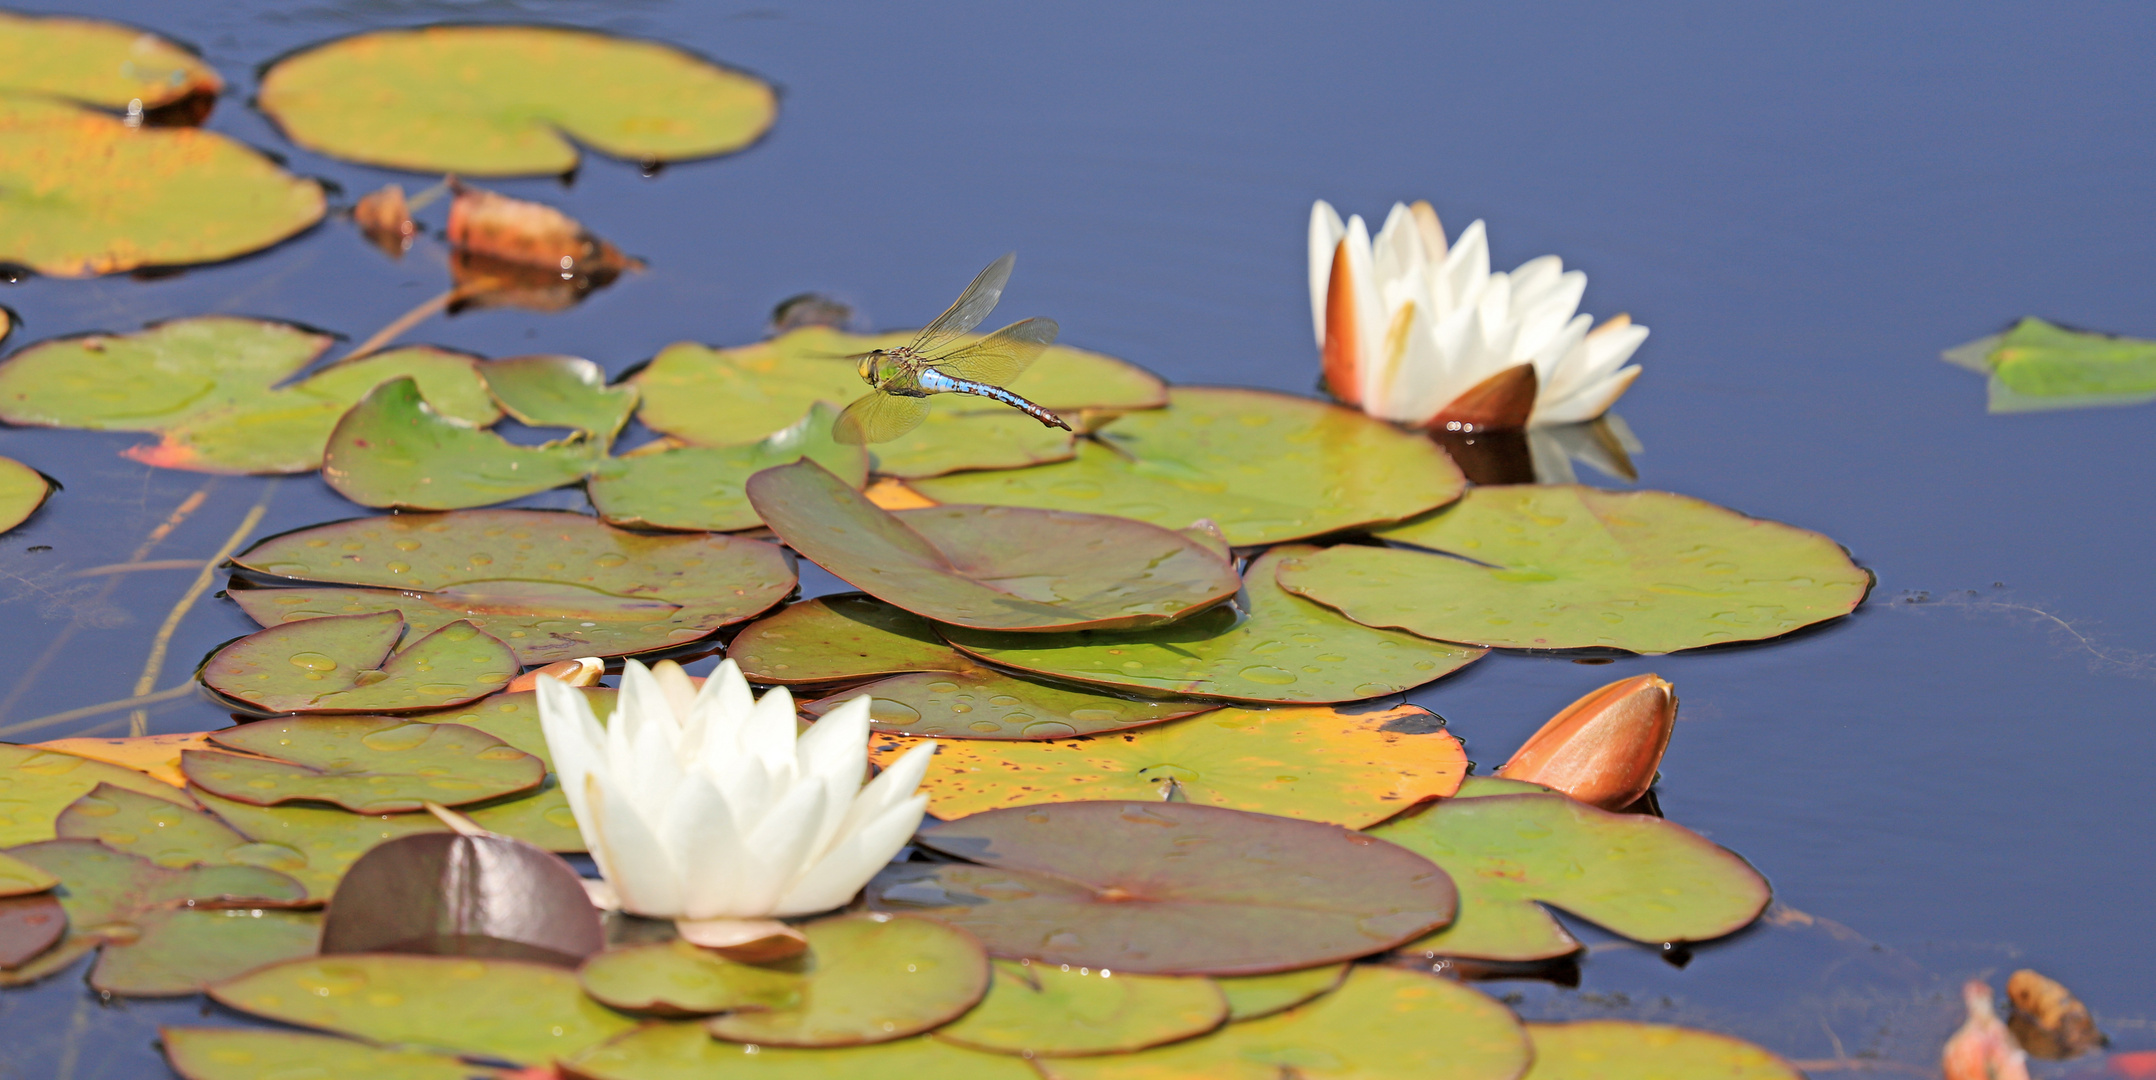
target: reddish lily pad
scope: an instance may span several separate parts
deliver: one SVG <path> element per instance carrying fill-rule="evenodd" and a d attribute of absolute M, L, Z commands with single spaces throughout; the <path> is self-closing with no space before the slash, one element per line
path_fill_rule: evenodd
<path fill-rule="evenodd" d="M 1156 724 L 1217 709 L 1213 702 L 1129 698 L 1017 677 L 997 670 L 976 668 L 959 673 L 929 672 L 898 675 L 802 705 L 802 711 L 813 717 L 822 715 L 855 696 L 870 694 L 873 729 L 887 734 L 978 740 L 1047 740 L 1099 734 Z"/>
<path fill-rule="evenodd" d="M 1230 1008 L 1229 1023 L 1272 1015 L 1337 989 L 1352 968 L 1347 963 L 1318 967 L 1263 975 L 1228 977 L 1215 977 L 1214 981 L 1225 995 Z"/>
<path fill-rule="evenodd" d="M 146 911 L 131 922 L 138 933 L 133 939 L 108 941 L 90 975 L 91 987 L 106 993 L 136 997 L 170 997 L 192 995 L 219 981 L 268 964 L 314 955 L 322 923 L 321 912 L 250 908 L 182 908 Z"/>
<path fill-rule="evenodd" d="M 864 594 L 848 593 L 803 600 L 747 626 L 734 640 L 726 654 L 740 666 L 744 676 L 755 682 L 794 685 L 850 682 L 912 672 L 958 672 L 978 668 L 975 662 L 945 645 L 928 620 Z"/>
<path fill-rule="evenodd" d="M 414 510 L 453 510 L 504 502 L 579 481 L 596 460 L 595 444 L 572 442 L 533 447 L 513 445 L 497 434 L 447 418 L 423 399 L 415 379 L 395 378 L 376 387 L 343 416 L 329 437 L 323 455 L 323 478 L 348 499 L 365 506 Z"/>
<path fill-rule="evenodd" d="M 748 497 L 766 523 L 794 549 L 836 575 L 894 605 L 938 621 L 991 630 L 1030 630 L 1148 627 L 1168 623 L 1233 594 L 1238 584 L 1232 570 L 1199 544 L 1175 532 L 1129 521 L 1092 515 L 976 507 L 936 507 L 893 514 L 880 508 L 812 461 L 763 470 L 747 482 Z"/>
<path fill-rule="evenodd" d="M 605 946 L 600 917 L 575 870 L 556 856 L 530 844 L 498 835 L 421 834 L 398 838 L 371 849 L 351 866 L 330 902 L 322 937 L 322 953 L 411 953 L 507 958 L 573 966 Z"/>
<path fill-rule="evenodd" d="M 805 980 L 792 964 L 751 964 L 731 960 L 677 938 L 667 942 L 612 949 L 587 959 L 577 975 L 586 993 L 610 1007 L 630 1012 L 670 1017 L 701 1016 L 730 1011 L 779 1009 L 799 1003 Z"/>
<path fill-rule="evenodd" d="M 709 1080 L 720 1077 L 760 1077 L 772 1080 L 860 1080 L 865 1077 L 930 1078 L 937 1080 L 1039 1080 L 1039 1075 L 1022 1059 L 959 1047 L 928 1036 L 868 1045 L 810 1049 L 742 1045 L 714 1040 L 696 1023 L 654 1023 L 568 1060 L 564 1065 L 583 1080 Z"/>
<path fill-rule="evenodd" d="M 406 632 L 401 614 L 391 611 L 365 615 L 335 616 L 274 626 L 228 643 L 205 661 L 199 676 L 204 685 L 224 695 L 271 712 L 391 712 L 443 707 L 480 698 L 497 690 L 518 672 L 518 659 L 506 645 L 464 620 L 447 623 L 392 655 L 390 650 Z"/>
<path fill-rule="evenodd" d="M 265 540 L 233 560 L 243 568 L 289 580 L 343 586 L 234 592 L 245 611 L 264 625 L 367 611 L 399 611 L 422 633 L 462 617 L 509 645 L 524 664 L 648 652 L 693 642 L 728 624 L 752 617 L 784 599 L 797 581 L 784 553 L 773 544 L 715 534 L 643 534 L 617 529 L 581 514 L 499 509 L 367 518 L 308 528 Z"/>
<path fill-rule="evenodd" d="M 1100 801 L 1053 804 L 991 811 L 925 829 L 917 839 L 926 846 L 987 865 L 906 863 L 887 868 L 867 888 L 871 909 L 927 912 L 978 935 L 993 955 L 1148 974 L 1254 974 L 1303 968 L 1379 952 L 1450 922 L 1456 906 L 1453 884 L 1433 864 L 1407 850 L 1336 826 L 1185 803 Z"/>
<path fill-rule="evenodd" d="M 20 968 L 47 951 L 64 937 L 68 928 L 65 911 L 58 898 L 48 891 L 23 895 L 0 896 L 0 970 Z"/>
<path fill-rule="evenodd" d="M 1212 980 L 1195 977 L 1138 975 L 1025 961 L 996 961 L 991 989 L 976 1008 L 935 1032 L 937 1039 L 991 1052 L 1015 1054 L 1028 1058 L 1123 1053 L 1199 1035 L 1220 1025 L 1228 1017 L 1227 1001 Z"/>
<path fill-rule="evenodd" d="M 763 469 L 805 459 L 815 461 L 855 490 L 866 486 L 870 461 L 863 447 L 841 444 L 831 436 L 837 411 L 819 402 L 797 423 L 759 442 L 733 446 L 682 446 L 612 458 L 598 465 L 586 488 L 594 507 L 604 519 L 617 525 L 663 529 L 728 531 L 754 528 L 763 524 L 744 491 L 748 478 Z"/>
<path fill-rule="evenodd" d="M 968 1011 L 988 989 L 989 965 L 981 944 L 969 934 L 935 919 L 886 915 L 846 915 L 818 920 L 800 927 L 809 942 L 798 999 L 790 1005 L 762 1011 L 735 1011 L 705 1020 L 706 1030 L 720 1039 L 759 1045 L 808 1047 L 841 1046 L 893 1041 L 933 1029 Z"/>
<path fill-rule="evenodd" d="M 1255 709 L 1230 708 L 1138 729 L 1043 742 L 949 742 L 941 744 L 922 783 L 934 814 L 948 819 L 999 808 L 1103 798 L 1167 799 L 1364 828 L 1420 803 L 1454 794 L 1465 776 L 1468 762 L 1459 740 L 1440 729 L 1442 721 L 1416 705 L 1353 715 L 1322 707 Z M 871 743 L 872 760 L 886 765 L 920 740 L 893 736 Z"/>
<path fill-rule="evenodd" d="M 1447 800 L 1375 828 L 1369 833 L 1417 852 L 1446 869 L 1460 888 L 1459 918 L 1448 927 L 1412 943 L 1407 951 L 1505 961 L 1535 960 L 1571 954 L 1581 946 L 1540 904 L 1555 906 L 1621 936 L 1646 943 L 1698 941 L 1725 936 L 1755 921 L 1772 896 L 1767 882 L 1739 856 L 1678 825 L 1654 817 L 1609 813 L 1556 794 L 1509 794 Z"/>
<path fill-rule="evenodd" d="M 109 784 L 172 803 L 192 806 L 187 796 L 177 789 L 134 770 L 54 750 L 0 743 L 0 848 L 55 838 L 54 821 L 66 807 L 101 784 Z"/>
<path fill-rule="evenodd" d="M 363 815 L 416 811 L 429 802 L 458 806 L 536 789 L 548 770 L 539 759 L 478 730 L 454 723 L 415 723 L 388 717 L 363 717 L 308 717 L 262 721 L 214 734 L 211 743 L 240 753 L 184 751 L 181 765 L 190 782 L 221 797 L 264 806 L 295 800 L 329 802 Z"/>
<path fill-rule="evenodd" d="M 201 58 L 184 47 L 136 27 L 111 22 L 68 17 L 38 17 L 0 11 L 0 92 L 56 97 L 116 110 L 153 111 L 191 97 L 215 97 L 223 88 L 223 80 Z"/>
<path fill-rule="evenodd" d="M 57 878 L 40 868 L 0 852 L 0 898 L 28 895 L 47 891 L 59 882 Z M 12 966 L 1 962 L 0 966 Z"/>
<path fill-rule="evenodd" d="M 950 625 L 940 630 L 951 644 L 985 661 L 1041 675 L 1156 694 L 1185 695 L 1261 703 L 1309 704 L 1361 700 L 1397 692 L 1435 680 L 1483 656 L 1483 650 L 1431 641 L 1413 634 L 1365 627 L 1330 609 L 1284 591 L 1273 580 L 1276 565 L 1313 549 L 1287 544 L 1254 558 L 1245 574 L 1245 592 L 1235 605 L 1222 605 L 1167 627 L 1137 631 L 1009 635 Z"/>
<path fill-rule="evenodd" d="M 1802 1080 L 1804 1074 L 1777 1055 L 1741 1039 L 1696 1029 L 1613 1020 L 1531 1024 L 1525 1026 L 1534 1048 L 1534 1063 L 1522 1080 Z"/>
<path fill-rule="evenodd" d="M 41 473 L 13 459 L 0 458 L 0 532 L 11 530 L 24 522 L 41 507 L 57 486 Z"/>
<path fill-rule="evenodd" d="M 303 1076 L 311 1080 L 442 1080 L 507 1079 L 502 1072 L 471 1065 L 452 1056 L 405 1049 L 377 1047 L 345 1039 L 302 1032 L 225 1027 L 203 1028 L 163 1027 L 158 1037 L 171 1069 L 185 1080 L 267 1080 Z"/>
<path fill-rule="evenodd" d="M 482 371 L 489 389 L 509 414 L 522 423 L 534 427 L 564 427 L 582 431 L 601 444 L 609 443 L 617 436 L 638 403 L 639 394 L 635 385 L 607 386 L 604 369 L 586 358 L 558 355 L 531 355 L 498 360 L 485 364 Z"/>

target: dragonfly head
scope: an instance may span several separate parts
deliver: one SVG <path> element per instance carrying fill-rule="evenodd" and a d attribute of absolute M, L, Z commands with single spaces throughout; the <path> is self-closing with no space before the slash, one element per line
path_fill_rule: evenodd
<path fill-rule="evenodd" d="M 876 350 L 865 354 L 859 359 L 858 372 L 863 381 L 872 386 L 880 386 L 879 376 L 883 361 L 888 357 L 885 350 Z"/>

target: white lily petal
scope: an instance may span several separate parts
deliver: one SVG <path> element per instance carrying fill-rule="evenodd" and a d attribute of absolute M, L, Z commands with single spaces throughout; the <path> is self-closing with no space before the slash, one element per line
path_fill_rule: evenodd
<path fill-rule="evenodd" d="M 1559 424 L 1580 423 L 1596 419 L 1609 410 L 1639 375 L 1641 368 L 1636 365 L 1622 369 L 1606 379 L 1545 410 L 1538 403 L 1536 422 L 1544 424 Z"/>
<path fill-rule="evenodd" d="M 1345 234 L 1345 227 L 1335 209 L 1323 199 L 1313 203 L 1309 227 L 1309 279 L 1312 303 L 1314 329 L 1318 346 L 1323 347 L 1326 329 L 1326 300 L 1332 261 L 1339 241 Z"/>
<path fill-rule="evenodd" d="M 592 818 L 584 805 L 586 778 L 604 767 L 603 732 L 588 701 L 582 693 L 553 677 L 542 675 L 537 682 L 541 730 L 547 744 L 553 770 L 576 819 L 588 850 L 596 847 L 598 835 L 585 824 Z"/>
<path fill-rule="evenodd" d="M 785 916 L 809 914 L 836 908 L 845 904 L 914 837 L 929 801 L 925 795 L 916 795 L 897 804 L 853 832 L 790 887 L 775 903 L 774 914 Z"/>
<path fill-rule="evenodd" d="M 662 847 L 652 827 L 638 815 L 619 785 L 606 775 L 596 773 L 587 778 L 586 799 L 600 843 L 592 846 L 592 853 L 607 881 L 613 885 L 627 912 L 667 918 L 680 909 L 682 895 L 679 875 L 672 856 Z"/>
<path fill-rule="evenodd" d="M 1357 215 L 1350 217 L 1343 242 L 1347 253 L 1349 273 L 1355 285 L 1351 298 L 1356 324 L 1354 339 L 1358 347 L 1356 362 L 1359 393 L 1368 395 L 1373 370 L 1377 364 L 1386 325 L 1383 304 L 1374 269 L 1372 244 L 1363 219 Z"/>

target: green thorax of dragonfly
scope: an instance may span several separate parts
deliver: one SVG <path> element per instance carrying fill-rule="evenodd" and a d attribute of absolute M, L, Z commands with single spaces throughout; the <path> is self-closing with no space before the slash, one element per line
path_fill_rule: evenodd
<path fill-rule="evenodd" d="M 905 396 L 916 396 L 924 393 L 919 375 L 926 362 L 909 347 L 900 347 L 892 350 L 876 350 L 863 355 L 858 366 L 860 377 L 874 389 Z"/>

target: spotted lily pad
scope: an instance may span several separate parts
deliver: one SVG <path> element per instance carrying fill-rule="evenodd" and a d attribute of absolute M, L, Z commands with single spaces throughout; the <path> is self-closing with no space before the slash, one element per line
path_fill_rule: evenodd
<path fill-rule="evenodd" d="M 1312 551 L 1292 544 L 1270 550 L 1252 561 L 1244 576 L 1245 591 L 1234 606 L 1223 605 L 1167 627 L 1144 631 L 1025 634 L 992 633 L 953 625 L 941 629 L 948 642 L 983 660 L 1041 675 L 1158 694 L 1188 695 L 1262 703 L 1327 703 L 1367 699 L 1393 693 L 1435 680 L 1483 656 L 1483 650 L 1434 642 L 1416 635 L 1360 625 L 1321 605 L 1283 591 L 1274 581 L 1274 568 L 1283 560 Z"/>
<path fill-rule="evenodd" d="M 1117 515 L 1178 529 L 1201 517 L 1213 520 L 1233 546 L 1271 544 L 1410 517 L 1454 500 L 1465 484 L 1460 472 L 1436 444 L 1350 409 L 1264 391 L 1222 388 L 1177 388 L 1171 392 L 1169 409 L 1128 414 L 1100 434 L 1101 443 L 1081 445 L 1073 461 L 1016 470 L 960 474 L 915 482 L 918 491 L 942 503 L 983 503 Z"/>
<path fill-rule="evenodd" d="M 1754 1044 L 1729 1036 L 1687 1028 L 1613 1020 L 1530 1024 L 1525 1027 L 1534 1048 L 1534 1063 L 1522 1080 L 1801 1080 L 1804 1074 L 1776 1055 Z"/>
<path fill-rule="evenodd" d="M 761 441 L 737 446 L 683 446 L 609 459 L 598 466 L 586 489 L 601 518 L 618 525 L 649 528 L 722 531 L 748 529 L 763 524 L 744 493 L 748 478 L 763 469 L 804 459 L 816 462 L 856 490 L 867 484 L 869 459 L 863 447 L 840 444 L 831 435 L 837 411 L 819 402 L 799 422 Z"/>
<path fill-rule="evenodd" d="M 467 1064 L 452 1056 L 407 1049 L 377 1047 L 345 1039 L 293 1031 L 222 1027 L 188 1028 L 160 1027 L 159 1040 L 171 1069 L 185 1080 L 266 1080 L 303 1076 L 311 1080 L 470 1080 L 500 1076 L 500 1072 Z"/>
<path fill-rule="evenodd" d="M 111 109 L 153 111 L 194 96 L 213 97 L 223 89 L 222 79 L 198 56 L 181 46 L 135 27 L 103 21 L 66 17 L 38 17 L 0 11 L 0 92 L 62 98 Z"/>
<path fill-rule="evenodd" d="M 677 938 L 669 942 L 617 948 L 589 958 L 578 971 L 578 978 L 586 993 L 610 1007 L 630 1012 L 673 1017 L 701 1016 L 736 1010 L 767 1010 L 798 1005 L 806 980 L 791 964 L 765 965 L 736 962 Z"/>
<path fill-rule="evenodd" d="M 11 530 L 21 524 L 40 508 L 55 488 L 54 483 L 42 474 L 13 459 L 0 458 L 0 532 Z"/>
<path fill-rule="evenodd" d="M 55 820 L 71 803 L 104 783 L 179 805 L 192 806 L 184 792 L 134 770 L 57 751 L 0 743 L 0 848 L 55 838 Z"/>
<path fill-rule="evenodd" d="M 1990 336 L 1946 352 L 1943 358 L 1989 376 L 1989 411 L 1994 413 L 2136 404 L 2156 399 L 2156 342 L 2068 329 L 2038 318 L 2024 318 L 2004 334 Z"/>
<path fill-rule="evenodd" d="M 638 403 L 639 393 L 634 385 L 608 387 L 604 369 L 586 358 L 558 355 L 532 355 L 497 360 L 484 365 L 483 372 L 488 387 L 509 414 L 523 424 L 536 427 L 566 427 L 584 432 L 600 443 L 609 443 L 619 433 Z"/>
<path fill-rule="evenodd" d="M 1233 570 L 1200 544 L 1176 532 L 1122 519 L 1082 514 L 985 507 L 936 507 L 891 514 L 812 461 L 760 471 L 747 482 L 748 498 L 771 529 L 803 556 L 878 598 L 927 618 L 976 628 L 1010 630 L 1147 627 L 1167 623 L 1232 594 L 1238 585 Z"/>
<path fill-rule="evenodd" d="M 1039 1080 L 1039 1075 L 1021 1058 L 972 1050 L 925 1036 L 877 1044 L 811 1049 L 744 1045 L 714 1040 L 696 1023 L 653 1023 L 565 1062 L 576 1076 L 590 1080 L 707 1080 L 735 1076 L 779 1080 L 859 1080 L 864 1077 L 929 1078 L 936 1080 Z"/>
<path fill-rule="evenodd" d="M 714 534 L 644 534 L 613 528 L 584 514 L 497 509 L 367 518 L 324 525 L 272 537 L 235 558 L 236 565 L 293 583 L 318 582 L 341 586 L 235 591 L 232 596 L 263 626 L 340 614 L 397 610 L 421 633 L 463 618 L 512 647 L 523 664 L 539 664 L 585 656 L 613 656 L 653 651 L 684 644 L 772 607 L 792 590 L 797 580 L 781 549 L 763 542 Z"/>
<path fill-rule="evenodd" d="M 1346 963 L 1254 976 L 1215 977 L 1215 981 L 1227 999 L 1230 1009 L 1229 1022 L 1237 1022 L 1270 1015 L 1301 1004 L 1337 988 L 1351 969 Z"/>
<path fill-rule="evenodd" d="M 315 224 L 326 208 L 320 184 L 291 176 L 259 152 L 215 132 L 189 128 L 135 127 L 111 115 L 52 100 L 0 94 L 0 212 L 9 226 L 0 236 L 0 260 L 58 277 L 86 277 L 146 267 L 215 262 L 269 247 Z"/>
<path fill-rule="evenodd" d="M 1440 729 L 1442 721 L 1418 706 L 1407 705 L 1353 716 L 1323 706 L 1262 709 L 1229 708 L 1138 729 L 1043 742 L 952 741 L 941 744 L 922 785 L 935 815 L 949 819 L 998 808 L 1105 798 L 1174 800 L 1364 828 L 1425 801 L 1454 794 L 1465 775 L 1468 763 L 1460 741 Z M 920 741 L 896 736 L 873 741 L 871 758 L 884 765 Z"/>
<path fill-rule="evenodd" d="M 102 992 L 135 997 L 172 997 L 196 994 L 211 984 L 258 967 L 314 954 L 322 923 L 321 912 L 252 908 L 182 908 L 151 910 L 132 920 L 137 937 L 107 942 L 90 977 L 91 985 Z"/>
<path fill-rule="evenodd" d="M 1833 541 L 1817 533 L 1750 517 L 1689 497 L 1654 491 L 1609 492 L 1574 485 L 1477 487 L 1456 505 L 1428 517 L 1377 531 L 1382 538 L 1447 554 L 1437 555 L 1396 548 L 1345 546 L 1294 555 L 1278 568 L 1280 585 L 1372 626 L 1402 628 L 1427 637 L 1499 647 L 1543 649 L 1602 647 L 1656 654 L 1722 643 L 1770 638 L 1851 612 L 1867 593 L 1872 579 Z"/>
<path fill-rule="evenodd" d="M 0 851 L 0 897 L 12 897 L 39 893 L 50 889 L 58 883 L 58 879 L 41 868 Z"/>
<path fill-rule="evenodd" d="M 402 1044 L 535 1066 L 568 1057 L 631 1029 L 634 1022 L 583 995 L 572 972 L 550 965 L 523 961 L 388 954 L 357 954 L 300 959 L 260 969 L 210 987 L 210 995 L 223 1004 L 266 1019 L 350 1035 L 376 1043 Z"/>
<path fill-rule="evenodd" d="M 643 162 L 682 160 L 732 152 L 753 143 L 772 122 L 778 105 L 772 87 L 748 75 L 727 69 L 671 45 L 558 27 L 443 25 L 368 32 L 337 40 L 288 56 L 264 73 L 257 101 L 295 143 L 337 158 L 416 171 L 481 176 L 561 174 L 576 169 L 579 155 L 570 138 L 610 157 Z"/>
<path fill-rule="evenodd" d="M 1057 685 L 984 668 L 955 673 L 929 672 L 898 675 L 805 704 L 801 711 L 818 717 L 857 695 L 870 695 L 873 729 L 888 734 L 976 740 L 1047 740 L 1120 731 L 1208 712 L 1218 707 L 1216 703 L 1186 700 L 1149 700 Z"/>
<path fill-rule="evenodd" d="M 504 502 L 579 481 L 596 459 L 595 444 L 571 442 L 532 447 L 511 444 L 499 435 L 443 416 L 423 399 L 415 379 L 397 378 L 375 387 L 336 424 L 323 453 L 323 478 L 342 495 L 364 506 L 424 510 L 452 510 Z"/>
<path fill-rule="evenodd" d="M 979 1001 L 989 985 L 989 964 L 981 945 L 970 934 L 933 919 L 885 915 L 843 915 L 802 925 L 808 944 L 799 997 L 792 1004 L 763 1011 L 735 1011 L 705 1020 L 705 1028 L 717 1038 L 763 1046 L 840 1046 L 891 1041 L 933 1029 L 962 1014 Z"/>
<path fill-rule="evenodd" d="M 1168 1077 L 1205 1077 L 1209 1080 L 1273 1080 L 1289 1074 L 1316 1080 L 1387 1077 L 1444 1077 L 1448 1080 L 1515 1080 L 1527 1067 L 1533 1054 L 1520 1024 L 1504 1006 L 1476 990 L 1447 979 L 1379 967 L 1356 967 L 1339 989 L 1301 1007 L 1261 1019 L 1228 1025 L 1209 1035 L 1129 1055 L 1045 1060 L 1039 1063 L 1047 1080 L 1149 1080 Z"/>
<path fill-rule="evenodd" d="M 365 615 L 332 616 L 269 627 L 225 645 L 204 662 L 199 678 L 212 690 L 270 712 L 389 712 L 441 707 L 479 698 L 496 690 L 516 674 L 519 665 L 512 650 L 465 620 L 448 623 L 394 654 L 390 652 L 407 629 L 401 614 L 391 611 Z"/>
<path fill-rule="evenodd" d="M 925 829 L 918 842 L 986 865 L 895 863 L 870 883 L 866 896 L 871 909 L 926 912 L 978 935 L 993 955 L 1148 974 L 1254 974 L 1303 968 L 1383 951 L 1451 921 L 1456 895 L 1444 872 L 1408 850 L 1336 826 L 1185 803 L 1101 801 L 1052 804 L 991 811 Z"/>
<path fill-rule="evenodd" d="M 191 783 L 224 798 L 265 806 L 296 800 L 329 802 L 363 815 L 418 811 L 429 801 L 456 807 L 538 788 L 548 770 L 539 759 L 478 730 L 453 723 L 414 723 L 392 718 L 319 716 L 261 721 L 218 733 L 210 741 L 234 754 L 208 750 L 183 752 L 182 767 Z"/>
<path fill-rule="evenodd" d="M 955 672 L 975 669 L 980 665 L 945 645 L 928 620 L 864 594 L 847 593 L 804 600 L 746 626 L 727 651 L 750 681 L 790 685 L 850 682 L 912 672 Z"/>
<path fill-rule="evenodd" d="M 1460 888 L 1459 916 L 1449 927 L 1412 943 L 1408 951 L 1504 961 L 1525 961 L 1567 955 L 1581 948 L 1577 940 L 1537 903 L 1555 906 L 1635 942 L 1662 943 L 1706 940 L 1732 933 L 1756 920 L 1772 896 L 1768 884 L 1744 859 L 1684 828 L 1656 817 L 1608 813 L 1555 794 L 1512 794 L 1446 800 L 1368 832 L 1412 850 L 1443 866 Z"/>
<path fill-rule="evenodd" d="M 1123 1053 L 1198 1035 L 1220 1025 L 1227 1018 L 1227 1001 L 1212 981 L 1204 978 L 1126 974 L 1026 961 L 996 961 L 991 989 L 976 1008 L 934 1033 L 936 1038 L 981 1050 L 1021 1055 L 1027 1058 Z"/>

